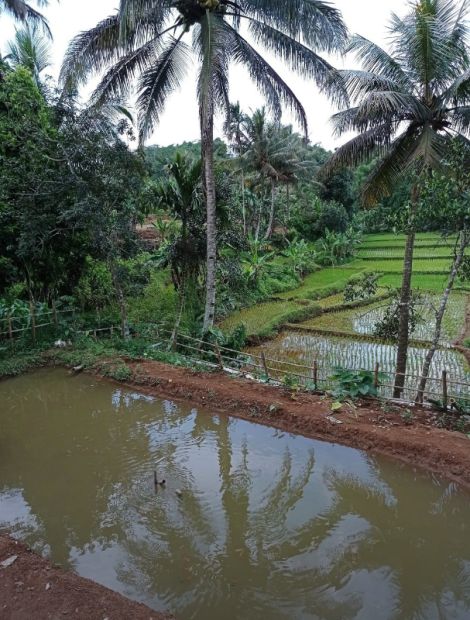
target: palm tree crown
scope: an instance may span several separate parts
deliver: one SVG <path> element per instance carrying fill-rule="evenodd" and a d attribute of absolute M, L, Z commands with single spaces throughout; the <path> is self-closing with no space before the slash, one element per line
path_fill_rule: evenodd
<path fill-rule="evenodd" d="M 49 41 L 40 33 L 35 25 L 31 26 L 26 22 L 24 26 L 16 31 L 14 40 L 9 42 L 7 46 L 7 54 L 6 58 L 13 67 L 22 66 L 28 68 L 31 72 L 37 84 L 40 82 L 40 74 L 49 66 L 51 58 Z"/>
<path fill-rule="evenodd" d="M 364 70 L 350 70 L 341 72 L 354 106 L 333 116 L 335 131 L 338 136 L 353 130 L 359 134 L 336 151 L 326 166 L 326 175 L 343 166 L 354 166 L 375 156 L 381 156 L 364 187 L 363 196 L 365 205 L 372 205 L 390 192 L 400 175 L 418 165 L 424 170 L 440 167 L 454 136 L 466 141 L 470 126 L 470 66 L 468 50 L 469 31 L 468 20 L 468 0 L 421 0 L 412 3 L 410 12 L 403 18 L 393 15 L 390 23 L 391 49 L 389 53 L 374 43 L 360 36 L 353 37 L 348 50 L 355 52 Z"/>
<path fill-rule="evenodd" d="M 242 0 L 235 2 L 228 0 L 121 0 L 118 12 L 101 22 L 94 28 L 77 36 L 70 45 L 63 65 L 62 78 L 64 82 L 85 79 L 89 73 L 106 71 L 94 94 L 94 100 L 99 102 L 127 95 L 136 82 L 140 137 L 143 141 L 151 134 L 158 121 L 167 98 L 180 84 L 188 68 L 191 52 L 196 55 L 200 65 L 198 91 L 200 103 L 228 112 L 228 67 L 231 62 L 245 65 L 253 79 L 266 98 L 268 105 L 278 117 L 283 103 L 293 109 L 303 129 L 307 128 L 305 113 L 300 102 L 282 78 L 254 47 L 258 44 L 282 57 L 293 69 L 315 80 L 323 91 L 339 98 L 341 91 L 337 73 L 318 53 L 336 50 L 345 42 L 346 30 L 339 12 L 324 0 Z M 252 43 L 244 35 L 246 30 Z"/>
<path fill-rule="evenodd" d="M 51 34 L 46 20 L 43 15 L 39 12 L 29 3 L 22 0 L 0 0 L 0 15 L 3 11 L 13 16 L 16 20 L 23 21 L 28 21 L 43 26 L 45 30 L 49 35 Z M 36 0 L 36 4 L 40 7 L 48 6 L 49 0 Z"/>

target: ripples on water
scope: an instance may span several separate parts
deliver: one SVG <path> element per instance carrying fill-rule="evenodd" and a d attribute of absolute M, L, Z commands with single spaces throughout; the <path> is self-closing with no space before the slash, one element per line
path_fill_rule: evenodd
<path fill-rule="evenodd" d="M 48 370 L 0 383 L 0 525 L 61 564 L 159 610 L 169 609 L 181 620 L 409 619 L 413 618 L 467 620 L 470 616 L 470 508 L 468 495 L 451 484 L 351 449 L 285 434 L 272 429 L 128 391 L 87 376 L 70 377 L 66 372 Z M 167 479 L 166 488 L 154 493 L 153 470 L 157 461 L 159 474 Z"/>

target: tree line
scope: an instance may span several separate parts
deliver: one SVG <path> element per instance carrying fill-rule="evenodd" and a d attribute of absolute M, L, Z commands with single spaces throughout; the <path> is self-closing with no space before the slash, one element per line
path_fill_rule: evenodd
<path fill-rule="evenodd" d="M 2 147 L 2 203 L 10 210 L 12 203 L 23 213 L 41 213 L 31 202 L 56 200 L 65 227 L 75 220 L 63 217 L 65 196 L 77 191 L 72 216 L 84 215 L 83 229 L 92 240 L 98 226 L 87 227 L 102 207 L 107 223 L 99 222 L 106 240 L 102 252 L 119 281 L 112 259 L 126 238 L 122 229 L 120 210 L 135 208 L 127 177 L 121 184 L 106 170 L 106 150 L 110 145 L 139 168 L 139 150 L 135 153 L 109 136 L 112 115 L 130 118 L 123 104 L 135 92 L 138 141 L 142 146 L 156 128 L 169 95 L 179 87 L 193 58 L 198 62 L 197 100 L 200 122 L 200 167 L 190 171 L 188 162 L 174 162 L 173 184 L 177 186 L 177 166 L 194 175 L 192 198 L 179 197 L 187 222 L 182 224 L 183 235 L 189 235 L 194 204 L 204 205 L 205 215 L 197 225 L 200 244 L 190 246 L 199 252 L 198 265 L 206 283 L 202 333 L 212 329 L 216 317 L 218 273 L 222 257 L 221 244 L 230 245 L 227 206 L 239 200 L 244 234 L 257 243 L 270 240 L 275 232 L 277 205 L 280 201 L 287 209 L 302 204 L 302 186 L 318 199 L 336 174 L 336 185 L 353 168 L 356 181 L 362 174 L 359 193 L 362 206 L 373 207 L 390 199 L 399 188 L 404 199 L 400 223 L 407 236 L 399 312 L 396 397 L 402 393 L 408 352 L 414 242 L 424 202 L 431 203 L 429 187 L 456 177 L 455 160 L 468 170 L 470 74 L 467 3 L 454 0 L 419 0 L 410 4 L 404 17 L 391 16 L 388 51 L 359 35 L 350 36 L 339 9 L 320 0 L 277 2 L 266 0 L 182 0 L 176 4 L 154 0 L 121 0 L 115 13 L 71 41 L 63 63 L 52 119 L 39 88 L 31 100 L 29 120 L 18 114 L 18 123 L 31 123 L 20 137 L 15 127 L 12 138 L 8 112 Z M 282 59 L 294 71 L 314 83 L 341 111 L 333 116 L 334 134 L 341 136 L 353 130 L 355 136 L 319 164 L 314 174 L 313 149 L 303 148 L 308 129 L 304 105 L 264 56 L 266 50 Z M 265 98 L 266 108 L 248 116 L 230 100 L 229 66 L 242 64 Z M 464 262 L 468 222 L 468 185 L 456 180 L 446 192 L 457 192 L 451 203 L 459 214 L 446 225 L 459 235 L 455 266 Z M 220 113 L 226 118 L 225 130 L 230 143 L 233 168 L 229 173 L 219 166 L 214 134 L 214 116 Z M 29 20 L 47 33 L 47 23 L 35 7 L 18 0 L 2 0 L 2 6 L 20 20 Z M 2 86 L 21 79 L 18 89 L 33 88 L 29 80 L 38 82 L 39 61 L 28 74 L 2 68 Z M 96 72 L 101 77 L 86 109 L 80 111 L 73 102 L 76 91 Z M 361 69 L 337 70 L 324 56 L 337 51 L 355 54 Z M 164 187 L 152 178 L 138 198 L 156 199 L 170 208 Z M 284 107 L 291 108 L 302 134 L 298 135 L 279 121 Z M 21 151 L 18 178 L 28 169 L 26 188 L 15 184 L 11 153 Z M 5 91 L 3 109 L 14 108 L 18 101 Z M 80 197 L 93 191 L 85 214 L 80 211 Z M 64 164 L 68 173 L 53 181 L 55 167 Z M 347 197 L 340 192 L 337 208 L 348 210 Z M 28 249 L 44 260 L 41 244 L 35 243 Z M 300 208 L 300 219 L 306 227 L 311 210 Z M 38 267 L 29 257 L 22 267 L 27 273 Z M 60 276 L 66 264 L 44 267 Z M 227 176 L 239 178 L 239 191 L 235 193 Z M 45 224 L 34 217 L 20 227 Z M 113 128 L 126 133 L 122 119 Z M 14 246 L 22 230 L 11 232 Z M 290 194 L 293 184 L 297 188 L 292 202 Z M 186 236 L 178 252 L 189 245 Z M 31 276 L 27 276 L 29 289 L 34 285 Z M 63 143 L 57 152 L 58 134 Z M 322 190 L 311 190 L 317 182 Z"/>

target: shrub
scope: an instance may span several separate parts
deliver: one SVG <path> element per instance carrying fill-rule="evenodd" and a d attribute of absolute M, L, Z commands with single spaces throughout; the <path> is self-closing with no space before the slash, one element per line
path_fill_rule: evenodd
<path fill-rule="evenodd" d="M 347 302 L 352 302 L 354 301 L 368 299 L 376 295 L 378 287 L 378 280 L 381 275 L 373 272 L 365 272 L 349 279 L 344 291 L 344 300 Z"/>
<path fill-rule="evenodd" d="M 318 239 L 324 232 L 327 229 L 333 232 L 345 232 L 349 226 L 350 220 L 349 216 L 345 208 L 340 204 L 336 202 L 326 202 L 315 196 L 312 200 L 312 202 L 308 209 L 303 208 L 297 212 L 293 219 L 292 224 L 295 231 L 303 238 L 313 241 Z"/>
<path fill-rule="evenodd" d="M 339 400 L 343 400 L 349 398 L 354 399 L 362 397 L 377 397 L 378 393 L 373 372 L 364 370 L 357 371 L 353 371 L 340 368 L 337 368 L 331 378 L 334 383 L 334 387 L 332 391 L 332 395 Z M 384 376 L 379 376 L 379 381 L 384 379 Z"/>
<path fill-rule="evenodd" d="M 374 335 L 385 340 L 395 340 L 398 336 L 400 313 L 399 302 L 400 304 L 399 292 L 397 291 L 387 307 L 383 317 L 378 321 L 374 327 Z M 413 291 L 411 296 L 409 310 L 409 336 L 413 333 L 417 326 L 422 321 L 422 317 L 419 311 L 419 307 L 422 297 L 420 294 Z"/>

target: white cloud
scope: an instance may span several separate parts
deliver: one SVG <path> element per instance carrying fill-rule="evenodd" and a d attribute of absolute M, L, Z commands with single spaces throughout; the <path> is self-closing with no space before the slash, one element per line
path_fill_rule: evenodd
<path fill-rule="evenodd" d="M 62 0 L 59 4 L 53 0 L 45 11 L 54 35 L 52 74 L 57 76 L 64 53 L 71 38 L 79 32 L 92 27 L 100 20 L 114 12 L 119 0 Z M 171 96 L 160 124 L 150 142 L 164 145 L 198 139 L 198 115 L 196 101 L 194 71 L 191 71 L 181 90 Z M 407 4 L 406 0 L 336 0 L 335 4 L 343 13 L 346 22 L 351 32 L 361 34 L 382 45 L 386 45 L 388 19 L 392 12 L 402 13 Z M 280 63 L 274 60 L 276 66 L 302 102 L 308 114 L 310 138 L 313 142 L 318 142 L 332 149 L 335 145 L 328 119 L 334 111 L 327 99 L 318 92 L 314 85 L 293 74 Z M 230 89 L 232 101 L 239 100 L 244 108 L 248 109 L 260 106 L 263 102 L 245 71 L 237 66 L 231 70 Z M 14 25 L 4 16 L 0 16 L 0 41 L 4 42 L 14 35 Z M 286 114 L 283 121 L 290 122 L 290 116 Z M 337 65 L 341 64 L 341 59 L 332 59 Z M 353 60 L 348 58 L 346 64 L 351 66 Z"/>

